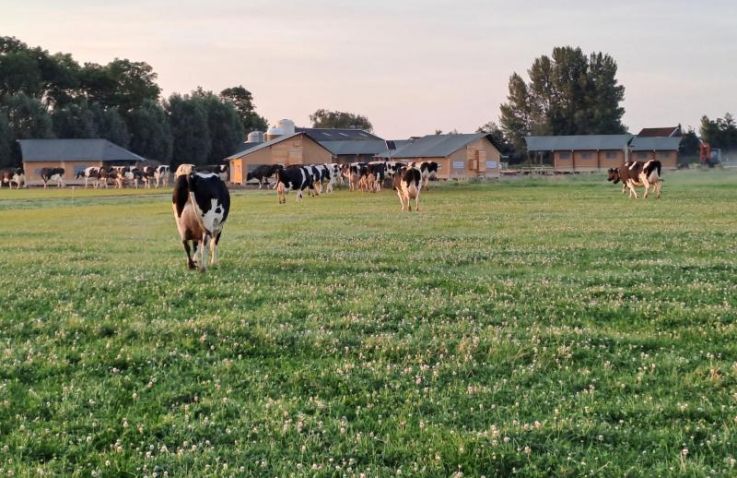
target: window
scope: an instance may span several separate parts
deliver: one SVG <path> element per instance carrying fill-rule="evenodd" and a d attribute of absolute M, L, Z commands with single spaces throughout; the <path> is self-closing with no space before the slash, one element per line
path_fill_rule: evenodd
<path fill-rule="evenodd" d="M 487 160 L 485 164 L 487 169 L 494 169 L 498 168 L 498 166 L 497 161 L 493 160 Z"/>
<path fill-rule="evenodd" d="M 562 160 L 570 160 L 571 158 L 571 153 L 568 151 L 563 151 L 559 152 L 559 158 Z"/>
<path fill-rule="evenodd" d="M 583 151 L 585 152 L 581 152 L 580 155 L 581 159 L 590 159 L 591 157 L 591 152 L 587 151 Z"/>
<path fill-rule="evenodd" d="M 613 151 L 607 151 L 606 154 L 606 159 L 616 159 L 617 155 L 617 152 Z"/>
<path fill-rule="evenodd" d="M 637 153 L 637 158 L 640 160 L 644 160 L 648 159 L 648 152 L 644 151 L 643 151 Z"/>

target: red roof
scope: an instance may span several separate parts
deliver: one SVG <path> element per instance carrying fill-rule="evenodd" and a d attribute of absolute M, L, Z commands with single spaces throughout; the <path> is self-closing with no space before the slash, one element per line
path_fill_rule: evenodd
<path fill-rule="evenodd" d="M 643 128 L 637 136 L 642 137 L 674 137 L 681 136 L 680 126 L 673 127 L 653 128 Z"/>

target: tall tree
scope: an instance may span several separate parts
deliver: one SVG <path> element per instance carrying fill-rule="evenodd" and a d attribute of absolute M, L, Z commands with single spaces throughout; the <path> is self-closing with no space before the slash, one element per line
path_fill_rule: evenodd
<path fill-rule="evenodd" d="M 173 141 L 173 153 L 171 165 L 176 168 L 179 164 L 188 163 L 199 165 L 206 164 L 211 150 L 211 142 L 208 123 L 207 111 L 199 99 L 184 95 L 175 94 L 170 96 L 166 103 L 165 108 L 171 129 Z"/>
<path fill-rule="evenodd" d="M 732 114 L 726 113 L 723 118 L 718 118 L 711 120 L 708 116 L 704 115 L 701 120 L 700 131 L 701 137 L 703 141 L 708 143 L 713 147 L 725 149 L 733 149 L 737 148 L 737 125 Z"/>
<path fill-rule="evenodd" d="M 70 103 L 62 107 L 58 107 L 52 112 L 51 116 L 55 135 L 59 138 L 96 138 L 98 134 L 98 130 L 94 113 L 85 101 L 77 103 Z"/>
<path fill-rule="evenodd" d="M 607 134 L 624 133 L 626 129 L 621 120 L 625 110 L 620 106 L 624 96 L 624 87 L 618 84 L 616 77 L 617 64 L 608 54 L 592 53 L 587 57 L 579 48 L 559 47 L 554 49 L 550 57 L 544 55 L 534 60 L 529 71 L 529 84 L 515 72 L 510 79 L 508 101 L 500 107 L 500 127 L 519 152 L 525 149 L 524 136 L 531 134 L 556 134 L 560 135 L 583 134 Z"/>
<path fill-rule="evenodd" d="M 193 99 L 200 101 L 206 112 L 207 116 L 208 129 L 210 137 L 210 151 L 207 160 L 207 164 L 218 164 L 237 150 L 239 144 L 243 141 L 244 135 L 243 127 L 238 113 L 232 103 L 200 88 L 192 94 Z"/>
<path fill-rule="evenodd" d="M 157 76 L 150 65 L 144 62 L 133 62 L 128 59 L 117 59 L 104 66 L 92 63 L 85 64 L 80 73 L 80 86 L 90 102 L 98 103 L 105 108 L 117 107 L 123 113 L 142 106 L 146 100 L 157 100 L 160 93 L 160 88 L 155 82 Z"/>
<path fill-rule="evenodd" d="M 251 92 L 239 84 L 239 86 L 224 89 L 220 92 L 220 96 L 223 100 L 232 104 L 235 108 L 241 121 L 244 133 L 247 134 L 253 131 L 266 131 L 268 124 L 266 120 L 255 112 L 256 109 Z"/>
<path fill-rule="evenodd" d="M 480 126 L 477 130 L 477 132 L 482 133 L 482 132 L 491 135 L 493 142 L 503 156 L 511 157 L 516 155 L 514 147 L 507 138 L 503 131 L 496 122 L 492 121 Z"/>
<path fill-rule="evenodd" d="M 331 111 L 324 109 L 319 109 L 309 117 L 313 128 L 335 128 L 358 129 L 362 129 L 370 132 L 373 131 L 373 127 L 367 117 L 346 112 L 336 111 Z"/>
<path fill-rule="evenodd" d="M 127 148 L 129 144 L 130 137 L 126 123 L 124 119 L 120 114 L 117 108 L 102 109 L 98 104 L 91 107 L 95 117 L 95 122 L 97 129 L 97 135 L 101 138 L 106 139 L 122 147 Z"/>
<path fill-rule="evenodd" d="M 0 167 L 5 167 L 14 165 L 14 160 L 12 152 L 12 148 L 13 138 L 12 133 L 7 115 L 4 109 L 0 107 Z"/>
<path fill-rule="evenodd" d="M 171 131 L 165 111 L 157 101 L 147 100 L 139 107 L 132 110 L 127 116 L 127 128 L 130 135 L 129 146 L 130 150 L 148 159 L 153 159 L 168 165 L 171 161 L 173 142 Z"/>
<path fill-rule="evenodd" d="M 15 139 L 48 138 L 53 138 L 53 131 L 52 120 L 43 104 L 38 100 L 23 93 L 19 93 L 5 99 L 6 112 L 11 130 Z"/>

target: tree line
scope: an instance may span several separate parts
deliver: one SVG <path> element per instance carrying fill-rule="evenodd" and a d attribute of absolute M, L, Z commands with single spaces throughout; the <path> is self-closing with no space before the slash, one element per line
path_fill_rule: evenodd
<path fill-rule="evenodd" d="M 39 47 L 30 47 L 14 37 L 0 37 L 0 166 L 18 165 L 21 159 L 17 140 L 35 138 L 105 138 L 146 158 L 175 166 L 182 163 L 206 164 L 217 163 L 235 151 L 249 131 L 267 129 L 267 121 L 256 113 L 252 95 L 244 86 L 229 87 L 217 94 L 200 88 L 185 95 L 175 93 L 162 100 L 161 89 L 156 82 L 157 75 L 147 63 L 117 58 L 105 65 L 90 63 L 78 64 L 70 54 L 60 53 L 52 54 Z"/>

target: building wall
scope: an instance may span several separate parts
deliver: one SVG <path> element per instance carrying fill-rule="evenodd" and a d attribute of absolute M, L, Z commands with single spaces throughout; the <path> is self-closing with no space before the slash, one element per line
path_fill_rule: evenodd
<path fill-rule="evenodd" d="M 677 169 L 678 161 L 678 151 L 657 151 L 655 157 L 661 162 L 664 169 Z"/>
<path fill-rule="evenodd" d="M 573 151 L 573 166 L 574 170 L 591 170 L 598 169 L 598 156 L 597 151 Z"/>
<path fill-rule="evenodd" d="M 553 155 L 554 161 L 554 170 L 564 171 L 573 170 L 573 153 L 570 151 L 555 151 Z"/>
<path fill-rule="evenodd" d="M 23 161 L 23 167 L 27 181 L 42 181 L 38 171 L 43 168 L 62 168 L 65 170 L 64 177 L 64 181 L 75 180 L 76 170 L 91 167 L 102 167 L 102 161 L 55 161 L 31 162 Z"/>
<path fill-rule="evenodd" d="M 625 160 L 625 155 L 624 151 L 618 151 L 607 150 L 605 151 L 599 151 L 599 167 L 603 169 L 615 168 L 619 167 L 623 165 Z"/>
<path fill-rule="evenodd" d="M 499 177 L 501 168 L 501 154 L 489 140 L 482 138 L 474 142 L 444 158 L 432 157 L 410 158 L 396 158 L 404 162 L 412 162 L 435 161 L 440 166 L 437 174 L 438 179 L 466 179 L 480 177 Z"/>

